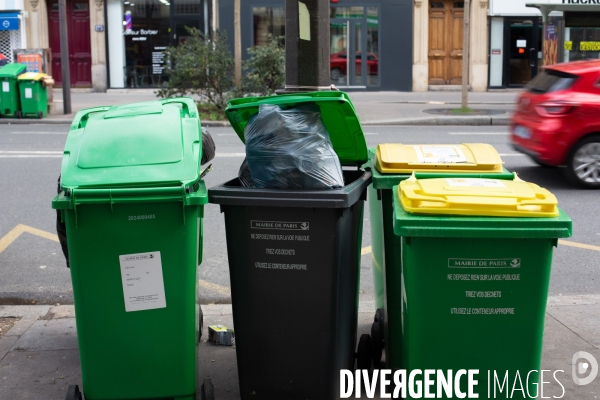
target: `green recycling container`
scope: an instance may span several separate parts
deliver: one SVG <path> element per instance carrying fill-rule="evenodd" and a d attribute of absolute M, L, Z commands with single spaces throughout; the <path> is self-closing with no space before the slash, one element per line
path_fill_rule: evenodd
<path fill-rule="evenodd" d="M 8 64 L 0 68 L 0 115 L 3 117 L 21 117 L 20 100 L 17 79 L 20 74 L 24 73 L 27 65 L 14 63 L 12 64 Z"/>
<path fill-rule="evenodd" d="M 47 75 L 43 73 L 27 72 L 18 77 L 18 82 L 20 95 L 21 109 L 21 113 L 23 117 L 27 117 L 42 118 L 47 116 L 48 104 L 47 93 L 47 89 L 43 81 Z"/>
<path fill-rule="evenodd" d="M 394 196 L 394 231 L 401 239 L 402 260 L 401 273 L 394 282 L 387 282 L 388 330 L 392 341 L 399 340 L 401 347 L 390 348 L 389 368 L 403 368 L 409 372 L 418 369 L 453 370 L 478 369 L 476 392 L 482 398 L 488 398 L 488 384 L 493 385 L 494 373 L 502 381 L 507 373 L 510 387 L 514 384 L 518 370 L 524 388 L 534 395 L 541 363 L 544 323 L 553 252 L 560 238 L 571 237 L 572 221 L 557 205 L 556 198 L 546 190 L 517 178 L 512 181 L 485 179 L 433 179 L 421 180 L 413 177 L 392 188 Z M 459 385 L 466 392 L 466 378 Z M 499 397 L 507 397 L 506 391 Z"/>
<path fill-rule="evenodd" d="M 375 361 L 381 359 L 382 349 L 395 346 L 400 346 L 399 342 L 385 341 L 385 281 L 395 282 L 399 280 L 400 270 L 396 267 L 401 265 L 399 238 L 394 234 L 392 188 L 411 176 L 413 171 L 418 178 L 425 179 L 444 177 L 484 177 L 512 180 L 515 175 L 501 166 L 502 161 L 492 146 L 485 144 L 441 145 L 417 145 L 383 144 L 378 149 L 374 148 L 369 149 L 369 159 L 365 167 L 371 170 L 374 180 L 368 191 L 368 200 L 370 213 L 372 266 L 376 313 L 371 332 L 373 343 Z M 458 157 L 464 158 L 464 162 L 460 169 L 452 168 L 451 160 L 438 159 L 454 151 Z M 437 159 L 431 159 L 421 156 L 420 163 L 417 152 L 421 153 L 421 149 L 429 150 L 431 158 L 435 155 L 432 151 L 438 153 Z M 409 151 L 415 151 L 412 158 Z M 397 266 L 390 269 L 385 266 Z M 447 167 L 451 168 L 448 172 Z"/>
<path fill-rule="evenodd" d="M 202 144 L 200 120 L 193 99 L 178 98 L 112 107 L 101 107 L 83 110 L 76 114 L 66 141 L 62 163 L 61 192 L 52 202 L 53 208 L 59 209 L 66 224 L 84 393 L 86 400 L 123 399 L 195 399 L 199 332 L 197 296 L 197 267 L 201 260 L 203 205 L 207 203 L 207 190 L 199 175 Z"/>

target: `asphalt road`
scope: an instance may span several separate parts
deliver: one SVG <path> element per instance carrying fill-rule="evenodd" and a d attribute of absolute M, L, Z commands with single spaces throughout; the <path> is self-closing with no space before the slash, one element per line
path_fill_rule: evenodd
<path fill-rule="evenodd" d="M 51 200 L 56 193 L 56 181 L 60 171 L 61 154 L 67 134 L 68 126 L 38 125 L 1 125 L 0 130 L 0 177 L 3 193 L 0 199 L 0 304 L 48 304 L 72 302 L 70 276 L 58 243 L 44 237 L 44 232 L 55 233 L 56 214 L 51 208 Z M 574 235 L 569 241 L 600 247 L 600 226 L 597 219 L 600 214 L 599 191 L 580 190 L 569 186 L 560 169 L 538 167 L 526 157 L 515 153 L 509 146 L 506 127 L 371 127 L 364 128 L 369 147 L 384 142 L 417 143 L 444 143 L 485 142 L 494 145 L 505 161 L 505 167 L 518 173 L 521 178 L 537 183 L 549 189 L 558 197 L 560 205 L 574 220 Z M 204 240 L 204 260 L 198 269 L 202 302 L 229 302 L 229 276 L 223 219 L 218 206 L 208 205 L 205 210 Z M 600 294 L 600 253 L 595 250 L 562 245 L 555 251 L 550 290 L 551 295 Z M 243 146 L 231 128 L 210 128 L 217 146 L 217 156 L 213 162 L 213 171 L 206 176 L 207 188 L 236 177 L 244 152 Z M 373 300 L 371 254 L 362 256 L 361 279 L 361 300 Z M 368 211 L 366 208 L 363 248 L 371 245 Z M 27 226 L 41 231 L 28 232 Z"/>

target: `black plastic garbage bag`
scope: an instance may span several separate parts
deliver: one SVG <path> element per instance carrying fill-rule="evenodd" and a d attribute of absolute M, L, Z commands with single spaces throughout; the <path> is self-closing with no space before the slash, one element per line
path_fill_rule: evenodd
<path fill-rule="evenodd" d="M 210 134 L 206 128 L 202 128 L 202 149 L 201 164 L 203 165 L 210 161 L 215 157 L 216 151 L 216 146 Z"/>
<path fill-rule="evenodd" d="M 344 186 L 342 170 L 338 157 L 333 148 L 327 131 L 322 121 L 319 107 L 315 104 L 306 104 L 282 110 L 278 105 L 260 105 L 259 112 L 250 119 L 245 129 L 246 157 L 254 186 L 260 188 L 304 189 L 325 189 L 340 188 Z"/>
<path fill-rule="evenodd" d="M 66 265 L 69 269 L 70 267 L 68 255 L 67 239 L 66 232 L 66 224 L 61 221 L 61 215 L 60 210 L 56 210 L 57 216 L 57 220 L 56 225 L 57 235 L 64 255 L 66 260 Z M 61 178 L 59 175 L 57 186 L 57 194 L 60 194 L 61 190 L 60 179 Z"/>
<path fill-rule="evenodd" d="M 246 158 L 244 158 L 244 160 L 240 167 L 238 172 L 238 176 L 240 183 L 243 187 L 255 187 L 252 178 L 249 166 Z"/>

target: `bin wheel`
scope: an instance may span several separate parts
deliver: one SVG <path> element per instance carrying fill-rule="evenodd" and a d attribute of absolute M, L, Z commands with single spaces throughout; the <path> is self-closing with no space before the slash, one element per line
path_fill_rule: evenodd
<path fill-rule="evenodd" d="M 378 310 L 377 308 L 374 318 L 374 322 L 384 321 L 385 317 L 384 314 L 384 310 L 383 308 L 379 308 Z"/>
<path fill-rule="evenodd" d="M 66 400 L 83 400 L 83 398 L 78 386 L 79 385 L 70 385 L 67 392 L 65 399 Z"/>
<path fill-rule="evenodd" d="M 357 359 L 357 369 L 362 370 L 366 370 L 371 371 L 372 367 L 373 359 L 373 348 L 371 338 L 368 334 L 362 334 L 359 341 L 356 357 Z"/>
<path fill-rule="evenodd" d="M 19 110 L 17 111 L 16 112 L 16 117 L 19 119 L 21 119 L 23 115 L 22 113 L 23 112 Z"/>
<path fill-rule="evenodd" d="M 42 111 L 38 111 L 37 115 L 38 119 L 42 119 L 43 117 L 43 113 Z"/>
<path fill-rule="evenodd" d="M 373 361 L 376 365 L 381 361 L 383 350 L 383 345 L 384 345 L 382 332 L 381 328 L 382 326 L 381 322 L 373 322 L 371 329 L 372 347 L 373 352 L 372 353 Z"/>
<path fill-rule="evenodd" d="M 204 327 L 203 318 L 203 312 L 201 306 L 199 309 L 199 334 L 198 338 L 200 343 L 203 332 L 203 325 Z"/>
<path fill-rule="evenodd" d="M 201 386 L 201 399 L 204 400 L 215 400 L 214 387 L 210 379 L 204 379 L 203 383 Z"/>

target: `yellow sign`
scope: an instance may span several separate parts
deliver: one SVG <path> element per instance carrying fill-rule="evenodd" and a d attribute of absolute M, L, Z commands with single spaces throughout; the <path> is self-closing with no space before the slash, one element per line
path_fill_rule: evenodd
<path fill-rule="evenodd" d="M 568 50 L 568 51 L 572 50 L 572 41 L 565 41 L 564 46 L 564 50 Z"/>
<path fill-rule="evenodd" d="M 580 51 L 600 51 L 600 42 L 580 42 Z"/>

